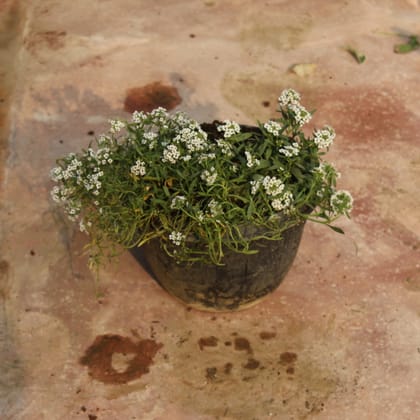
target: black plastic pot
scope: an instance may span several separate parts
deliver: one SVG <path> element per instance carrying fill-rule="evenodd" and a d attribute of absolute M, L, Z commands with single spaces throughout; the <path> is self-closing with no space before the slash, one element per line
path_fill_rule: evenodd
<path fill-rule="evenodd" d="M 295 258 L 304 228 L 304 223 L 284 231 L 282 240 L 277 241 L 261 240 L 253 242 L 252 248 L 258 250 L 257 254 L 248 255 L 227 251 L 225 255 L 223 266 L 209 265 L 202 263 L 180 264 L 166 254 L 160 246 L 159 240 L 153 240 L 139 249 L 132 249 L 132 253 L 159 284 L 170 294 L 189 306 L 200 310 L 211 311 L 231 311 L 244 309 L 255 304 L 276 289 L 285 277 Z"/>

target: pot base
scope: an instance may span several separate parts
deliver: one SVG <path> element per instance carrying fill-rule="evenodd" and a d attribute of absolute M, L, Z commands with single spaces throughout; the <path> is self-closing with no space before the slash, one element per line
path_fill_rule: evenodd
<path fill-rule="evenodd" d="M 130 251 L 160 286 L 187 306 L 201 311 L 224 312 L 243 310 L 255 305 L 272 292 L 279 286 L 290 268 L 296 255 L 304 227 L 304 222 L 285 230 L 281 240 L 273 241 L 262 239 L 254 242 L 252 248 L 259 252 L 255 254 L 244 254 L 232 252 L 226 252 L 223 266 L 207 265 L 203 263 L 184 264 L 178 263 L 161 248 L 159 240 L 152 240 L 142 247 Z"/>

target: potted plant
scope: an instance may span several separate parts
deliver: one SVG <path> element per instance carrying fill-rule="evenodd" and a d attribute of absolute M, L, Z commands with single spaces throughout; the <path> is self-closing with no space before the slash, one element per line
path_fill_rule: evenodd
<path fill-rule="evenodd" d="M 72 221 L 78 221 L 80 229 L 90 235 L 90 260 L 92 265 L 100 264 L 104 256 L 114 253 L 116 248 L 140 249 L 141 255 L 134 253 L 148 268 L 156 280 L 168 291 L 189 305 L 207 310 L 236 310 L 253 304 L 276 288 L 287 272 L 296 254 L 305 222 L 309 220 L 328 225 L 338 232 L 343 232 L 330 224 L 341 215 L 350 215 L 353 197 L 346 191 L 336 189 L 337 172 L 333 166 L 321 159 L 335 138 L 334 130 L 329 125 L 306 136 L 302 128 L 313 116 L 300 103 L 300 94 L 288 88 L 279 97 L 279 118 L 251 127 L 227 120 L 201 124 L 179 112 L 170 115 L 163 107 L 148 113 L 135 111 L 130 121 L 111 120 L 109 132 L 97 138 L 96 144 L 77 154 L 73 153 L 57 161 L 58 166 L 52 169 L 51 175 L 56 184 L 51 191 L 53 200 L 61 204 Z"/>

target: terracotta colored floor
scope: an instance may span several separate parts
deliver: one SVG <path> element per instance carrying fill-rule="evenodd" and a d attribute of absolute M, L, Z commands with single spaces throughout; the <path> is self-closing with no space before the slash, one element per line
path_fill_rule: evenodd
<path fill-rule="evenodd" d="M 404 41 L 402 34 L 420 35 L 420 3 L 415 0 L 294 1 L 210 0 L 91 0 L 54 1 L 50 0 L 1 0 L 0 7 L 0 154 L 1 158 L 0 333 L 0 419 L 98 419 L 211 420 L 218 419 L 259 420 L 266 419 L 397 420 L 420 419 L 420 49 L 408 54 L 394 54 L 393 46 Z M 116 116 L 128 117 L 127 109 L 155 106 L 157 98 L 203 121 L 228 118 L 248 123 L 273 116 L 279 91 L 290 86 L 301 92 L 305 106 L 318 109 L 313 121 L 319 126 L 329 122 L 339 134 L 329 156 L 341 172 L 340 187 L 350 190 L 356 199 L 353 217 L 340 223 L 347 235 L 338 235 L 323 226 L 308 225 L 295 263 L 281 287 L 260 305 L 240 313 L 214 315 L 186 309 L 163 292 L 127 252 L 116 265 L 102 270 L 100 289 L 104 295 L 99 299 L 82 250 L 87 239 L 65 220 L 49 199 L 49 172 L 57 157 L 84 146 L 105 128 L 107 119 Z M 360 65 L 345 49 L 350 46 L 367 56 Z M 129 364 L 144 370 L 140 378 L 125 371 Z M 305 75 L 290 71 L 295 64 L 316 64 L 304 67 Z M 104 377 L 104 370 L 114 368 L 113 375 Z"/>

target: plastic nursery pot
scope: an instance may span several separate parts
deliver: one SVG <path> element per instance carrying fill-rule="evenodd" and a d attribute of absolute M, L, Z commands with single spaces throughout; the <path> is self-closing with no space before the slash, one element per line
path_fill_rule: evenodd
<path fill-rule="evenodd" d="M 223 266 L 210 265 L 202 263 L 184 264 L 178 263 L 161 249 L 159 240 L 153 240 L 139 249 L 132 249 L 132 253 L 149 272 L 159 285 L 171 295 L 190 307 L 200 310 L 209 311 L 235 311 L 245 309 L 254 305 L 277 288 L 285 277 L 295 258 L 304 228 L 304 222 L 284 231 L 282 240 L 272 241 L 263 239 L 253 242 L 253 249 L 260 251 L 256 254 L 247 255 L 228 251 L 225 255 Z"/>

